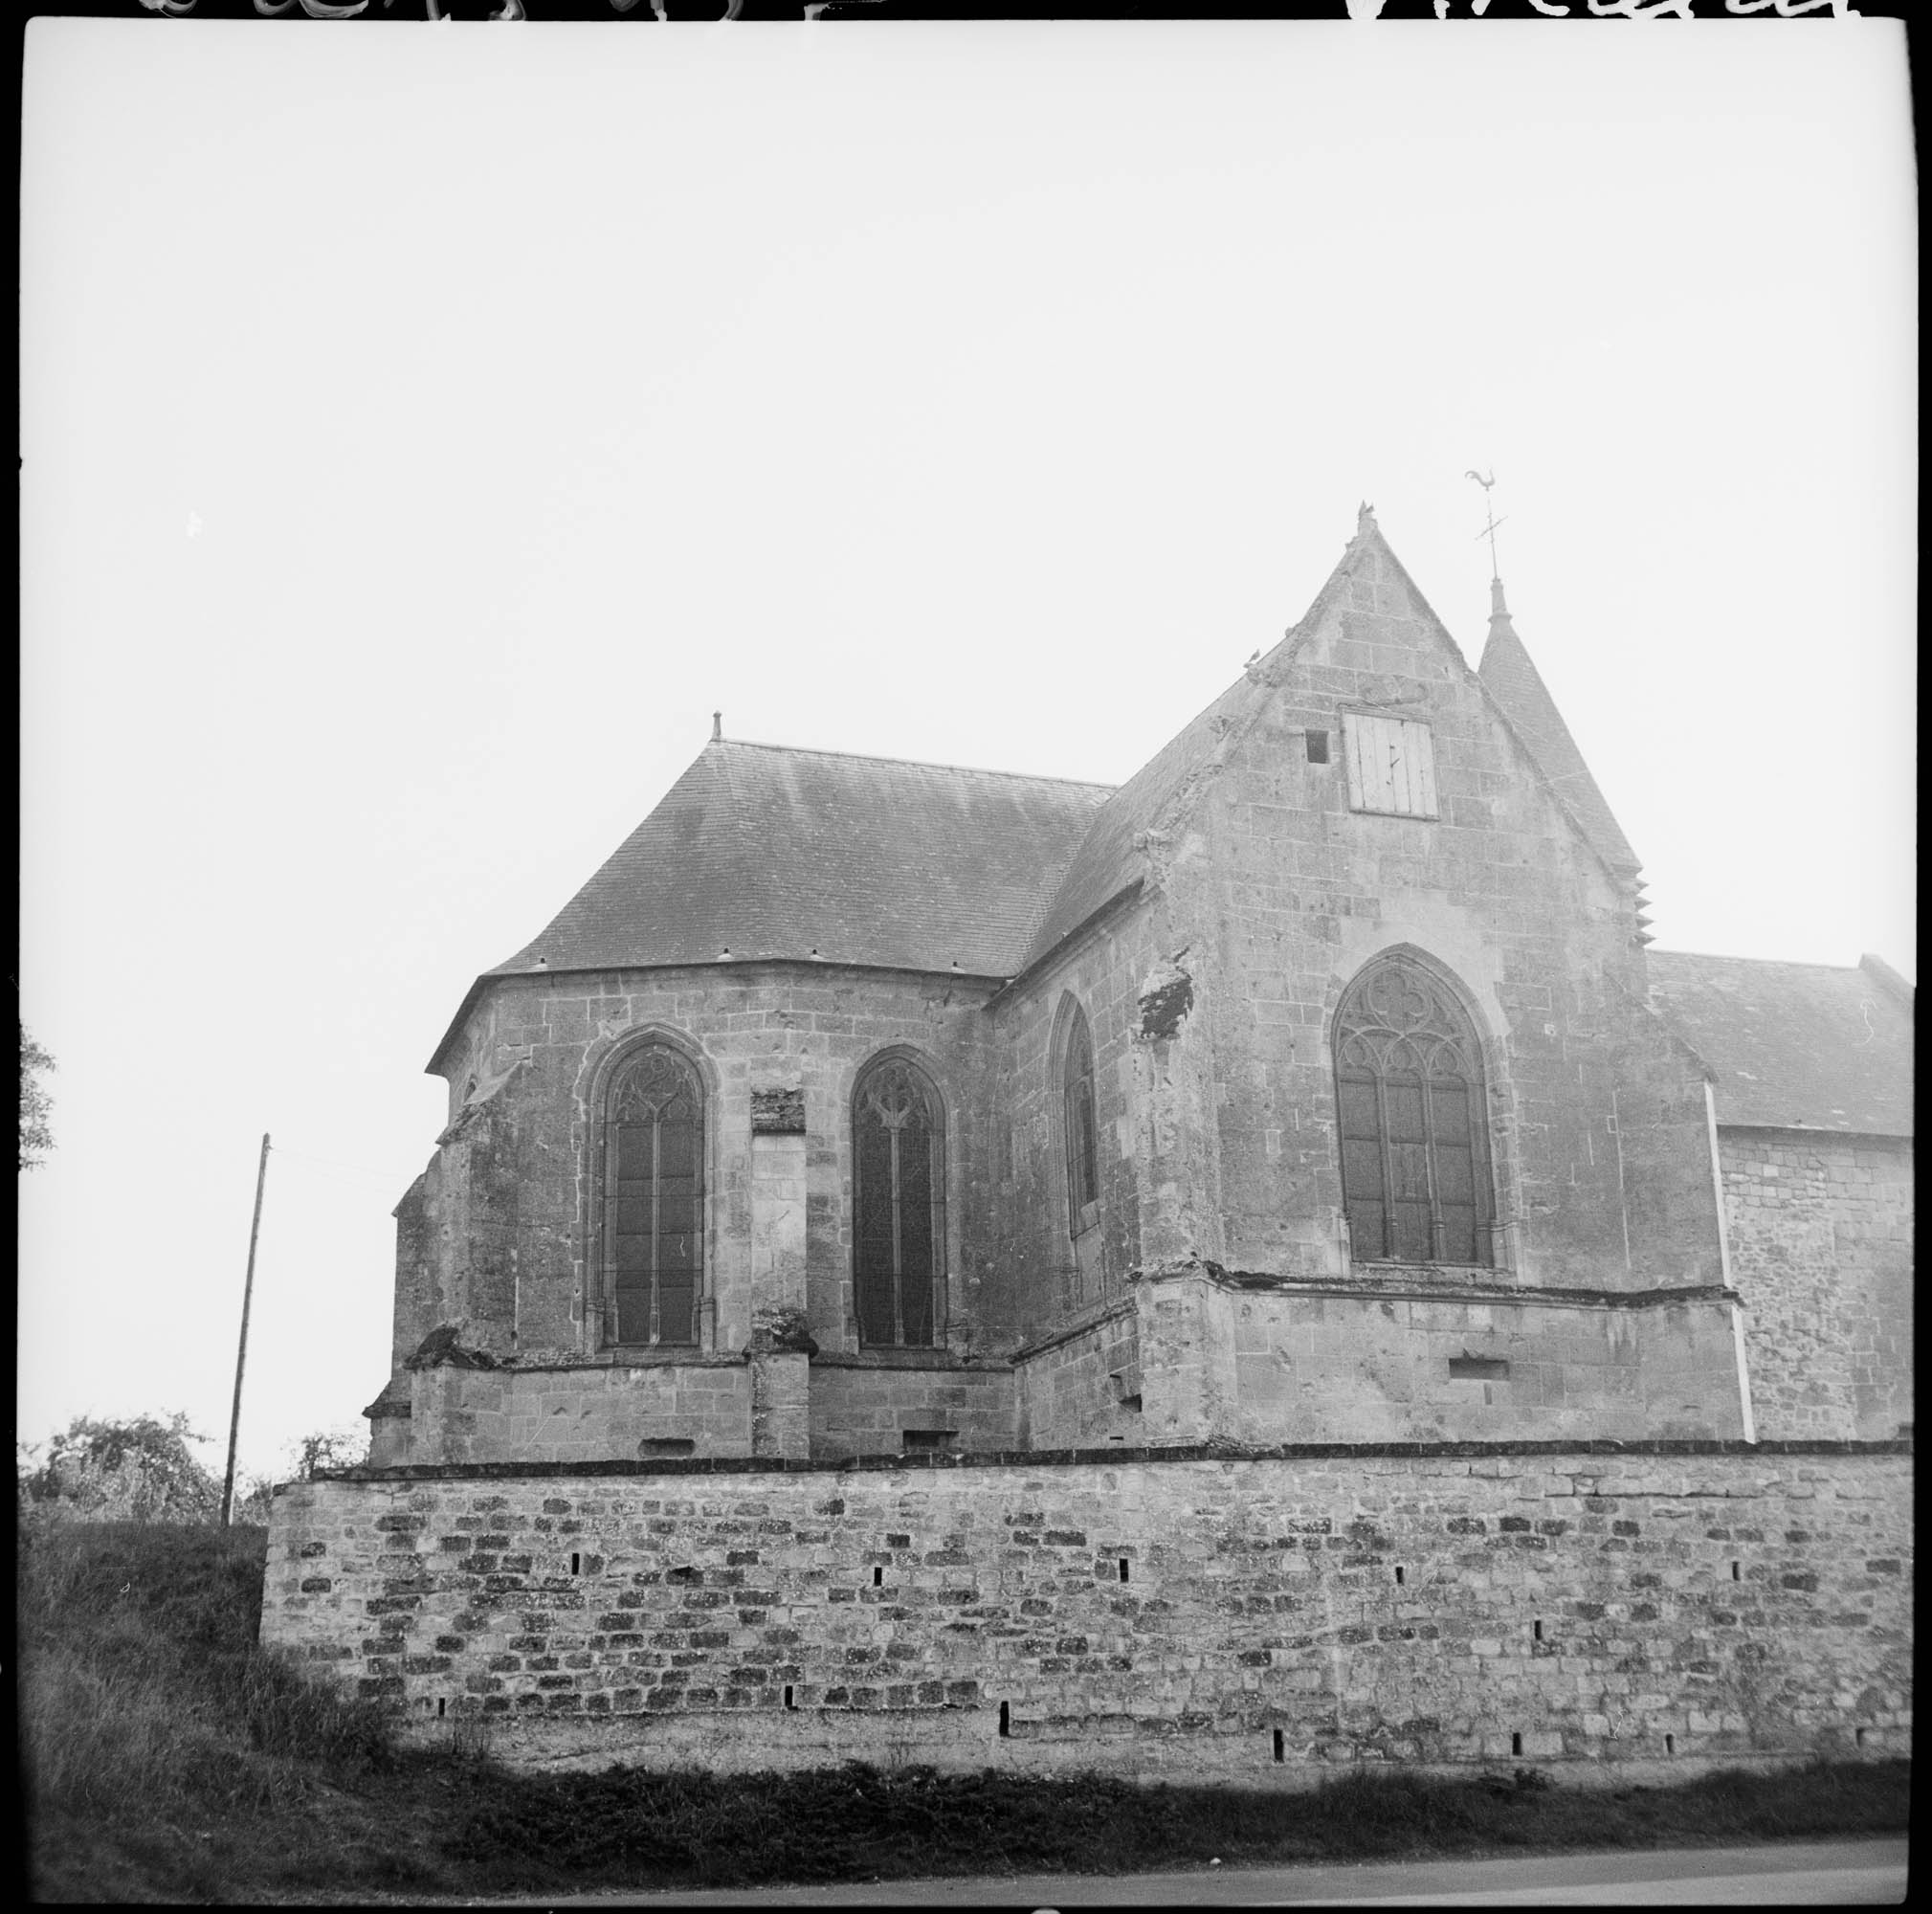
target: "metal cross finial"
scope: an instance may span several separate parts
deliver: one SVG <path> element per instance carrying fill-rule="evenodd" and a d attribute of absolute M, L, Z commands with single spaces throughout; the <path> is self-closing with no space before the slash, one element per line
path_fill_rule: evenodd
<path fill-rule="evenodd" d="M 1498 562 L 1495 534 L 1500 524 L 1507 521 L 1494 518 L 1490 490 L 1495 482 L 1493 469 L 1487 477 L 1471 468 L 1465 475 L 1484 487 L 1487 522 L 1483 529 L 1476 536 L 1488 538 L 1491 549 L 1493 577 L 1499 577 L 1499 566 Z"/>

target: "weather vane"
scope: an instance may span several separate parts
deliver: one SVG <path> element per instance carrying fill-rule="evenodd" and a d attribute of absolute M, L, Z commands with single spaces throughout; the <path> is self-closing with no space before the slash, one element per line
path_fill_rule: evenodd
<path fill-rule="evenodd" d="M 1497 556 L 1495 534 L 1499 525 L 1507 521 L 1494 518 L 1490 491 L 1495 482 L 1494 470 L 1486 477 L 1472 468 L 1465 474 L 1484 488 L 1487 522 L 1483 529 L 1476 535 L 1479 538 L 1487 536 L 1491 549 L 1493 577 L 1499 577 L 1499 567 Z"/>

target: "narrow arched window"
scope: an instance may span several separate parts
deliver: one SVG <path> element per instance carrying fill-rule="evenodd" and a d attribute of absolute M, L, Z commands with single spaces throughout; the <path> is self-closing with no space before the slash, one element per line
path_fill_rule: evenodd
<path fill-rule="evenodd" d="M 1070 1235 L 1078 1238 L 1099 1221 L 1098 1128 L 1096 1111 L 1093 1049 L 1086 1016 L 1077 1004 L 1072 1007 L 1064 1039 L 1061 1085 L 1066 1180 Z"/>
<path fill-rule="evenodd" d="M 1348 987 L 1336 1015 L 1335 1057 L 1344 1196 L 1354 1259 L 1487 1265 L 1492 1261 L 1493 1199 L 1480 1049 L 1471 1020 L 1445 985 L 1418 963 L 1393 955 L 1375 962 Z"/>
<path fill-rule="evenodd" d="M 622 1345 L 696 1346 L 703 1247 L 703 1098 L 697 1072 L 684 1057 L 665 1046 L 641 1049 L 623 1064 L 611 1080 L 606 1102 L 603 1231 L 607 1341 Z"/>
<path fill-rule="evenodd" d="M 860 1342 L 870 1346 L 935 1346 L 944 1324 L 944 1144 L 943 1108 L 935 1087 L 917 1066 L 902 1057 L 887 1056 L 862 1072 L 854 1093 L 855 1280 Z"/>

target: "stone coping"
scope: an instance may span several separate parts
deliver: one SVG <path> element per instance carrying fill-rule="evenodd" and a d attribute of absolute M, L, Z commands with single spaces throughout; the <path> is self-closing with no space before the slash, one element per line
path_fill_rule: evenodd
<path fill-rule="evenodd" d="M 765 1358 L 807 1353 L 776 1346 L 766 1350 L 748 1346 L 736 1350 L 703 1349 L 686 1346 L 660 1346 L 649 1348 L 607 1348 L 581 1354 L 544 1352 L 500 1354 L 471 1350 L 406 1363 L 405 1369 L 412 1374 L 452 1368 L 482 1373 L 556 1374 L 615 1369 L 735 1369 Z M 1006 1357 L 959 1355 L 945 1349 L 917 1348 L 853 1351 L 818 1350 L 808 1358 L 813 1368 L 887 1371 L 1007 1372 L 1012 1365 Z M 386 1413 L 408 1413 L 407 1407 Z"/>
<path fill-rule="evenodd" d="M 943 1348 L 909 1347 L 899 1349 L 881 1347 L 855 1351 L 821 1349 L 810 1356 L 812 1369 L 832 1369 L 883 1372 L 922 1371 L 948 1373 L 1007 1373 L 1011 1366 L 1006 1357 L 984 1355 L 964 1355 Z"/>
<path fill-rule="evenodd" d="M 1743 1300 L 1736 1289 L 1718 1283 L 1621 1290 L 1562 1285 L 1535 1285 L 1503 1278 L 1482 1279 L 1472 1266 L 1354 1263 L 1350 1280 L 1232 1270 L 1202 1261 L 1130 1270 L 1125 1280 L 1155 1284 L 1197 1276 L 1222 1289 L 1243 1293 L 1305 1296 L 1354 1301 L 1402 1300 L 1499 1305 L 1635 1309 L 1687 1302 L 1740 1303 Z"/>
<path fill-rule="evenodd" d="M 1128 1296 L 1088 1306 L 1082 1313 L 1024 1344 L 1014 1350 L 1009 1360 L 1015 1368 L 1112 1322 L 1138 1314 L 1134 1299 Z"/>
<path fill-rule="evenodd" d="M 723 1457 L 680 1458 L 402 1464 L 319 1474 L 314 1480 L 326 1482 L 488 1481 L 497 1480 L 881 1473 L 985 1468 L 1001 1470 L 1240 1461 L 1398 1458 L 1499 1458 L 1570 1456 L 1635 1458 L 1909 1457 L 1915 1453 L 1911 1438 L 1883 1440 L 1765 1441 L 1666 1439 L 1640 1441 L 1592 1440 L 1342 1443 L 1246 1447 L 1222 1443 L 1155 1447 L 911 1454 L 815 1459 Z M 277 1496 L 298 1484 L 277 1484 Z"/>

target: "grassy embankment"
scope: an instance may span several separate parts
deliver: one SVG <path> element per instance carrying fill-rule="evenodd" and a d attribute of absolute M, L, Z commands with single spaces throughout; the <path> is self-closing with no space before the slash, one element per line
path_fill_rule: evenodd
<path fill-rule="evenodd" d="M 380 1714 L 318 1685 L 256 1646 L 264 1531 L 142 1524 L 31 1523 L 20 1539 L 20 1711 L 33 1896 L 42 1900 L 343 1901 L 623 1886 L 646 1888 L 1013 1871 L 1122 1871 L 1222 1861 L 1225 1865 L 1726 1842 L 1901 1831 L 1906 1827 L 1907 1764 L 1820 1767 L 1765 1778 L 1733 1771 L 1677 1788 L 1588 1792 L 1526 1781 L 1444 1781 L 1397 1774 L 1345 1780 L 1302 1796 L 1131 1786 L 1103 1779 L 1044 1781 L 855 1768 L 811 1775 L 714 1779 L 625 1771 L 520 1778 L 458 1754 L 394 1751 Z"/>

